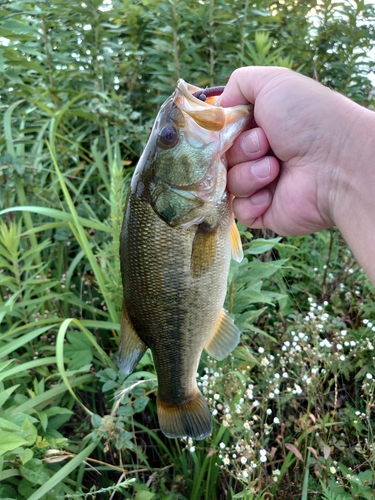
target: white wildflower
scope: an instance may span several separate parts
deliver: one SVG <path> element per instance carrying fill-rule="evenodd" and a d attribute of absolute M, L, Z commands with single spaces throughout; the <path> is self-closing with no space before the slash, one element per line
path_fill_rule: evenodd
<path fill-rule="evenodd" d="M 301 394 L 303 392 L 301 387 L 297 384 L 295 383 L 294 385 L 295 389 L 295 393 L 297 394 Z"/>
<path fill-rule="evenodd" d="M 325 347 L 329 348 L 333 345 L 326 339 L 323 340 L 319 343 L 320 347 Z"/>

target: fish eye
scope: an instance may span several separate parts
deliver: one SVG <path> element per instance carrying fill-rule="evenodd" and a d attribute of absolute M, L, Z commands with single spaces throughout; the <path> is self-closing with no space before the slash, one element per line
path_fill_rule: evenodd
<path fill-rule="evenodd" d="M 174 127 L 170 125 L 165 125 L 167 126 L 163 127 L 159 134 L 158 142 L 159 146 L 166 148 L 170 148 L 174 146 L 177 142 L 179 137 L 178 130 Z"/>

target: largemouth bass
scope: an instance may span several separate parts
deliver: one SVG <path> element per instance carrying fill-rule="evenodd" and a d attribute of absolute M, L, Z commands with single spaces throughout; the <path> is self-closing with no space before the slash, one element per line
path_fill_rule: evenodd
<path fill-rule="evenodd" d="M 158 379 L 157 412 L 161 429 L 167 437 L 188 437 L 202 440 L 212 432 L 212 418 L 206 402 L 197 386 L 196 375 L 201 354 L 204 348 L 213 358 L 224 359 L 239 343 L 240 332 L 223 309 L 231 256 L 239 262 L 243 257 L 241 243 L 231 208 L 231 198 L 226 189 L 226 162 L 225 153 L 252 119 L 252 106 L 241 105 L 230 108 L 223 108 L 215 104 L 218 96 L 209 96 L 203 101 L 192 95 L 200 89 L 179 79 L 175 91 L 161 107 L 145 149 L 136 168 L 131 184 L 121 235 L 120 252 L 124 297 L 121 321 L 121 339 L 119 357 L 119 369 L 126 374 L 132 373 L 147 348 L 151 349 Z"/>

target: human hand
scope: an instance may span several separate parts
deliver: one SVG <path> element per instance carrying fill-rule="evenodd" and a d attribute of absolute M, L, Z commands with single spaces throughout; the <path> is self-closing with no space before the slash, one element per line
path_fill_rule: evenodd
<path fill-rule="evenodd" d="M 337 224 L 337 204 L 344 204 L 341 179 L 347 179 L 350 163 L 357 153 L 351 140 L 361 108 L 348 99 L 313 80 L 287 69 L 274 67 L 247 67 L 236 70 L 232 75 L 222 95 L 220 102 L 223 107 L 251 102 L 255 104 L 254 111 L 257 127 L 241 134 L 227 154 L 230 169 L 228 173 L 228 189 L 236 197 L 233 204 L 235 215 L 239 220 L 250 227 L 259 228 L 267 227 L 282 235 L 308 234 Z M 269 154 L 269 146 L 275 156 Z"/>

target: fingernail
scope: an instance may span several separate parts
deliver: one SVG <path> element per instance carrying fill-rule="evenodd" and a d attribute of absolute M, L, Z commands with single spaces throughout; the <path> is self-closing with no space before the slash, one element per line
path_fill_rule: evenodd
<path fill-rule="evenodd" d="M 269 199 L 269 195 L 270 196 L 268 191 L 261 191 L 257 193 L 250 197 L 250 199 L 253 205 L 264 205 L 268 204 Z"/>
<path fill-rule="evenodd" d="M 270 176 L 270 165 L 269 158 L 266 157 L 256 162 L 252 165 L 251 170 L 253 175 L 258 178 L 264 179 Z"/>
<path fill-rule="evenodd" d="M 260 151 L 260 146 L 259 141 L 258 134 L 256 130 L 251 130 L 248 134 L 244 135 L 241 141 L 241 145 L 242 149 L 245 153 L 256 153 Z"/>

